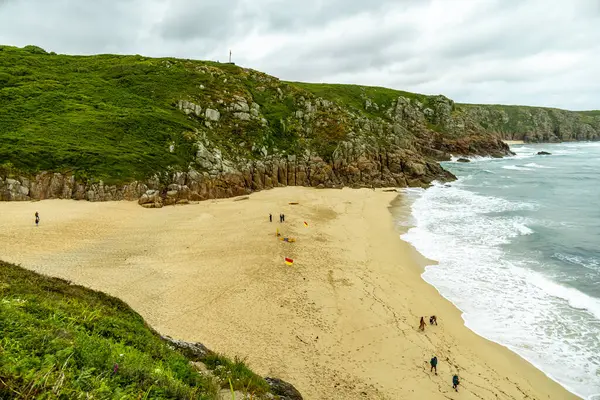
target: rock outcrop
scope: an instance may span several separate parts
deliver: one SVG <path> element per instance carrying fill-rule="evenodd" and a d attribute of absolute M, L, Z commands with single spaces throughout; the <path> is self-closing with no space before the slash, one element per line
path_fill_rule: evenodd
<path fill-rule="evenodd" d="M 294 386 L 280 379 L 276 378 L 271 378 L 267 377 L 265 379 L 269 385 L 272 393 L 278 396 L 280 400 L 303 400 L 302 396 Z"/>
<path fill-rule="evenodd" d="M 56 173 L 42 172 L 33 177 L 15 176 L 8 178 L 0 178 L 0 201 L 19 201 L 53 199 L 69 199 L 95 201 L 130 200 L 136 200 L 148 190 L 148 185 L 138 182 L 133 182 L 123 185 L 108 185 L 100 181 L 93 183 L 76 182 L 74 175 Z M 152 185 L 151 181 L 147 183 Z"/>
<path fill-rule="evenodd" d="M 453 102 L 442 96 L 435 96 L 426 105 L 413 99 L 399 97 L 387 107 L 366 103 L 370 107 L 377 107 L 384 118 L 368 118 L 359 113 L 322 98 L 309 99 L 302 97 L 297 98 L 298 110 L 286 119 L 280 119 L 278 130 L 295 131 L 296 136 L 310 138 L 319 133 L 307 146 L 294 152 L 273 149 L 270 153 L 265 146 L 260 147 L 262 139 L 251 144 L 252 157 L 242 150 L 247 143 L 238 143 L 238 150 L 224 152 L 221 147 L 208 139 L 210 131 L 233 128 L 256 129 L 256 125 L 241 127 L 237 123 L 257 123 L 263 127 L 267 119 L 262 115 L 260 104 L 237 94 L 230 103 L 217 102 L 208 106 L 184 99 L 177 102 L 177 108 L 190 117 L 197 118 L 206 125 L 206 132 L 199 131 L 195 145 L 195 158 L 186 171 L 163 172 L 143 182 L 136 181 L 121 185 L 108 185 L 100 181 L 76 181 L 73 175 L 43 172 L 33 177 L 15 176 L 0 180 L 0 200 L 36 200 L 58 198 L 94 201 L 135 200 L 143 207 L 154 208 L 209 199 L 245 195 L 255 191 L 284 186 L 307 186 L 319 188 L 413 186 L 427 187 L 433 180 L 445 181 L 454 179 L 453 175 L 442 168 L 436 161 L 450 159 L 450 155 L 490 155 L 499 157 L 511 153 L 498 136 L 470 134 L 466 126 L 452 116 Z M 168 153 L 176 152 L 176 144 L 169 143 Z M 277 96 L 283 96 L 284 92 L 280 89 Z M 436 126 L 439 132 L 427 127 Z"/>
<path fill-rule="evenodd" d="M 208 199 L 244 195 L 254 191 L 282 186 L 309 186 L 318 188 L 404 186 L 426 187 L 434 180 L 445 181 L 454 179 L 453 175 L 441 168 L 438 162 L 456 157 L 481 156 L 501 157 L 512 153 L 502 140 L 523 133 L 529 140 L 565 138 L 584 139 L 596 138 L 600 125 L 595 114 L 570 113 L 559 110 L 460 105 L 442 95 L 428 96 L 387 89 L 355 86 L 288 83 L 251 69 L 202 61 L 119 56 L 102 57 L 102 63 L 94 56 L 57 58 L 0 45 L 0 58 L 7 63 L 28 71 L 28 75 L 10 73 L 6 78 L 11 85 L 18 86 L 50 69 L 57 84 L 52 86 L 65 100 L 86 110 L 75 125 L 61 115 L 51 94 L 33 104 L 35 85 L 27 85 L 4 100 L 18 124 L 1 121 L 0 140 L 7 145 L 0 148 L 0 200 L 31 200 L 60 198 L 96 201 L 119 200 L 137 200 L 142 207 L 153 208 Z M 106 96 L 94 96 L 92 86 L 75 88 L 68 79 L 73 70 L 71 62 L 77 63 L 79 77 L 100 82 L 106 88 Z M 41 114 L 34 117 L 26 111 L 38 106 Z"/>
<path fill-rule="evenodd" d="M 376 107 L 386 118 L 371 119 L 322 98 L 311 100 L 300 97 L 297 105 L 300 109 L 286 120 L 280 120 L 280 129 L 296 129 L 296 135 L 309 137 L 315 131 L 320 131 L 319 140 L 313 139 L 311 145 L 290 155 L 288 151 L 275 150 L 272 154 L 258 143 L 252 144 L 252 152 L 257 155 L 249 159 L 247 153 L 231 151 L 225 153 L 205 135 L 198 135 L 195 158 L 187 170 L 163 173 L 143 182 L 134 181 L 123 185 L 108 185 L 100 181 L 77 182 L 73 175 L 43 172 L 33 177 L 20 176 L 0 179 L 0 200 L 36 200 L 58 198 L 94 201 L 135 200 L 143 207 L 154 208 L 209 199 L 245 195 L 255 191 L 284 186 L 307 186 L 319 188 L 413 186 L 427 187 L 433 180 L 447 181 L 455 179 L 453 175 L 442 168 L 436 161 L 450 159 L 450 155 L 489 155 L 499 157 L 511 153 L 498 135 L 478 135 L 470 132 L 470 127 L 452 114 L 454 102 L 442 96 L 435 96 L 426 104 L 403 97 L 396 99 L 387 108 L 371 103 L 369 107 Z M 222 112 L 187 100 L 180 100 L 176 107 L 187 115 L 202 119 L 209 130 L 238 125 L 235 121 L 265 123 L 259 104 L 236 95 L 231 104 L 222 103 Z M 170 143 L 168 151 L 173 154 L 176 146 Z M 240 142 L 239 147 L 248 145 Z"/>
<path fill-rule="evenodd" d="M 491 133 L 500 134 L 505 140 L 523 140 L 527 142 L 593 141 L 600 140 L 600 112 L 576 112 L 551 108 L 516 106 L 490 105 L 472 105 L 460 104 L 455 113 L 466 121 L 470 121 L 475 129 L 482 133 Z"/>
<path fill-rule="evenodd" d="M 200 365 L 207 357 L 216 354 L 201 343 L 192 343 L 174 339 L 169 336 L 161 336 L 162 339 L 178 350 L 188 359 L 197 366 L 197 369 L 206 370 L 204 365 Z M 303 400 L 302 395 L 293 385 L 278 378 L 265 377 L 265 380 L 270 388 L 269 398 L 276 398 L 280 400 Z"/>
<path fill-rule="evenodd" d="M 396 149 L 389 152 L 340 157 L 329 163 L 316 156 L 299 157 L 295 156 L 281 157 L 269 156 L 260 161 L 246 161 L 237 165 L 216 157 L 209 158 L 201 155 L 205 170 L 201 172 L 191 169 L 186 172 L 174 173 L 168 176 L 166 185 L 159 183 L 157 178 L 143 182 L 134 182 L 120 186 L 97 183 L 76 183 L 73 176 L 59 174 L 41 173 L 31 179 L 24 177 L 0 179 L 0 200 L 37 200 L 59 198 L 94 201 L 137 200 L 140 205 L 147 208 L 159 208 L 166 205 L 183 204 L 187 202 L 244 195 L 260 190 L 286 186 L 308 186 L 321 188 L 362 187 L 386 187 L 425 186 L 433 180 L 452 180 L 453 176 L 434 161 L 429 161 L 408 150 Z"/>
<path fill-rule="evenodd" d="M 201 343 L 194 343 L 186 342 L 181 340 L 175 339 L 169 336 L 161 336 L 162 339 L 174 347 L 181 351 L 184 356 L 190 360 L 195 361 L 201 361 L 208 356 L 214 353 Z"/>

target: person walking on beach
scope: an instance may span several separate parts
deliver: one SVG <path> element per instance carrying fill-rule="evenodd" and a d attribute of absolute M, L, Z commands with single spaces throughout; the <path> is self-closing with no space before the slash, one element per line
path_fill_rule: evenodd
<path fill-rule="evenodd" d="M 272 222 L 272 215 L 270 212 L 269 217 L 270 222 Z"/>
<path fill-rule="evenodd" d="M 430 325 L 435 325 L 433 324 L 437 325 L 437 319 L 435 315 L 434 315 L 430 317 Z"/>
<path fill-rule="evenodd" d="M 458 391 L 459 379 L 458 375 L 455 374 L 452 379 L 453 385 L 453 387 L 457 393 Z"/>
<path fill-rule="evenodd" d="M 283 222 L 283 218 L 281 212 L 279 218 L 280 216 L 280 223 Z"/>
<path fill-rule="evenodd" d="M 430 372 L 435 371 L 435 375 L 437 375 L 437 366 L 438 360 L 436 356 L 434 356 L 430 361 L 431 367 Z"/>
<path fill-rule="evenodd" d="M 423 317 L 421 317 L 420 322 L 419 330 L 424 331 L 426 325 Z"/>
<path fill-rule="evenodd" d="M 35 222 L 36 226 L 39 226 L 40 216 L 39 218 L 39 214 L 36 210 L 35 215 Z"/>
<path fill-rule="evenodd" d="M 285 214 L 282 214 L 282 222 L 285 222 Z"/>

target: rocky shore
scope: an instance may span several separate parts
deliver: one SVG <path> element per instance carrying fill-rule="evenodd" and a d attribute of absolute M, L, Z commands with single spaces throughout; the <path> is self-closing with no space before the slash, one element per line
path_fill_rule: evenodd
<path fill-rule="evenodd" d="M 292 155 L 286 159 L 274 159 L 248 163 L 240 168 L 235 168 L 222 161 L 220 157 L 205 153 L 204 160 L 210 164 L 210 170 L 202 172 L 191 169 L 187 172 L 178 172 L 171 175 L 167 183 L 161 183 L 158 178 L 142 182 L 134 182 L 123 185 L 109 185 L 102 182 L 88 184 L 76 181 L 73 175 L 43 172 L 30 179 L 22 176 L 0 179 L 0 201 L 22 201 L 52 199 L 57 198 L 94 201 L 135 200 L 147 207 L 159 207 L 172 204 L 243 195 L 260 190 L 286 186 L 303 186 L 323 188 L 400 186 L 423 186 L 435 179 L 450 180 L 454 178 L 452 174 L 444 170 L 436 162 L 426 161 L 422 163 L 406 161 L 408 152 L 399 152 L 378 154 L 368 158 L 362 157 L 349 163 L 345 161 L 329 164 L 318 158 L 303 161 Z"/>

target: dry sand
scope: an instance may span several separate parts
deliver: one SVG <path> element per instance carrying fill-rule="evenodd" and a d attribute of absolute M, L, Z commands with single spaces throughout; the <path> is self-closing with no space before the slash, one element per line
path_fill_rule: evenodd
<path fill-rule="evenodd" d="M 0 203 L 0 259 L 110 293 L 126 301 L 160 332 L 189 341 L 200 341 L 218 352 L 245 357 L 252 368 L 260 374 L 280 377 L 293 383 L 309 399 L 566 399 L 575 398 L 513 352 L 479 337 L 464 327 L 460 312 L 420 278 L 423 260 L 410 246 L 399 239 L 388 207 L 397 194 L 370 190 L 319 190 L 293 187 L 255 193 L 245 200 L 229 199 L 149 210 L 130 202 L 91 203 L 52 199 L 34 203 Z M 417 329 L 420 316 L 437 314 L 440 326 L 427 326 L 424 333 Z M 458 370 L 462 381 L 459 394 L 452 391 L 451 376 Z M 430 373 L 428 362 L 434 354 L 439 358 L 438 377 Z M 284 243 L 275 238 L 276 229 L 297 239 L 296 243 Z M 34 211 L 39 210 L 42 224 L 36 228 L 33 222 Z M 284 256 L 295 259 L 293 267 L 285 266 Z M 286 222 L 279 225 L 279 212 L 286 214 Z M 274 223 L 268 223 L 268 212 L 273 213 Z"/>
<path fill-rule="evenodd" d="M 519 145 L 524 144 L 526 143 L 522 140 L 503 140 L 504 143 L 510 146 L 513 145 Z"/>

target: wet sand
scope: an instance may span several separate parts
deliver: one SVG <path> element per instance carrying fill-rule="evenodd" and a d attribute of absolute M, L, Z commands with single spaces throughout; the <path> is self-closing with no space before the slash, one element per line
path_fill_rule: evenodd
<path fill-rule="evenodd" d="M 459 311 L 420 278 L 425 260 L 411 247 L 399 239 L 389 207 L 398 194 L 367 189 L 322 190 L 293 187 L 255 193 L 247 199 L 227 199 L 147 210 L 132 202 L 89 203 L 64 200 L 0 203 L 0 258 L 40 272 L 59 277 L 112 294 L 126 301 L 160 332 L 183 340 L 200 341 L 217 352 L 244 357 L 256 372 L 290 381 L 309 399 L 565 399 L 576 398 L 517 355 L 472 333 L 464 325 Z M 427 326 L 424 332 L 417 330 L 420 316 L 437 315 L 439 326 Z M 458 371 L 462 381 L 458 394 L 451 388 L 451 376 Z M 434 354 L 439 358 L 438 375 L 430 374 L 429 361 Z M 295 244 L 276 239 L 277 227 L 283 236 L 296 238 Z M 35 228 L 34 211 L 40 211 L 41 225 Z M 407 212 L 399 200 L 394 203 L 396 212 Z M 294 259 L 294 266 L 284 264 L 284 256 Z M 279 212 L 285 213 L 286 223 L 279 224 Z M 273 213 L 273 223 L 268 222 L 268 213 Z"/>

